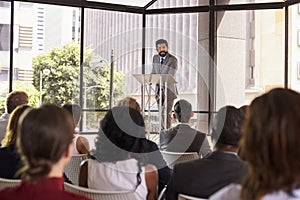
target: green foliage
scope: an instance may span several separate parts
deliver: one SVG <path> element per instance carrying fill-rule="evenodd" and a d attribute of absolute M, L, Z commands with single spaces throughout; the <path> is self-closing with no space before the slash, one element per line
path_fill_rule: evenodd
<path fill-rule="evenodd" d="M 0 115 L 2 115 L 5 111 L 5 97 L 1 96 L 0 99 Z"/>
<path fill-rule="evenodd" d="M 84 67 L 84 82 L 86 83 L 84 88 L 84 92 L 86 96 L 86 107 L 91 108 L 109 109 L 109 100 L 110 74 L 110 66 L 106 63 L 97 67 Z M 118 72 L 114 68 L 113 93 L 113 99 L 115 105 L 118 98 L 124 96 L 124 76 L 122 73 Z"/>
<path fill-rule="evenodd" d="M 43 103 L 50 103 L 58 105 L 68 102 L 78 102 L 79 72 L 79 46 L 73 43 L 64 45 L 60 48 L 52 48 L 48 53 L 38 55 L 37 57 L 33 59 L 34 80 L 34 84 L 35 88 L 39 90 L 40 84 L 40 73 L 45 69 L 49 69 L 51 74 L 42 76 L 43 80 L 42 84 L 43 88 Z"/>
<path fill-rule="evenodd" d="M 74 43 L 70 43 L 58 48 L 52 48 L 49 52 L 40 55 L 33 59 L 34 79 L 34 87 L 39 90 L 40 84 L 40 71 L 47 69 L 51 70 L 49 75 L 43 75 L 43 103 L 50 103 L 58 105 L 69 102 L 79 103 L 79 90 L 80 58 L 80 53 L 79 46 Z M 84 51 L 83 76 L 83 90 L 84 108 L 93 109 L 108 109 L 109 107 L 110 68 L 110 64 L 99 56 L 95 54 L 91 48 L 86 48 Z M 122 72 L 117 72 L 115 67 L 114 72 L 114 89 L 113 93 L 116 100 L 124 95 L 124 76 Z M 90 61 L 95 59 L 100 62 L 96 66 L 90 66 Z M 87 117 L 87 121 L 91 124 L 95 119 L 91 117 Z M 100 112 L 96 116 L 101 117 Z"/>
<path fill-rule="evenodd" d="M 13 84 L 13 90 L 23 91 L 27 93 L 29 98 L 29 103 L 27 104 L 33 107 L 37 107 L 39 104 L 39 93 L 37 89 L 31 84 L 24 84 L 24 82 L 20 81 L 15 81 Z"/>

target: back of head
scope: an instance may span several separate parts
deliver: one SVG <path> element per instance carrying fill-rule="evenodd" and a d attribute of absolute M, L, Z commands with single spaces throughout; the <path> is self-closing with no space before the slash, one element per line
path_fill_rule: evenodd
<path fill-rule="evenodd" d="M 193 115 L 192 106 L 188 101 L 184 100 L 179 100 L 179 101 L 175 103 L 174 108 L 174 112 L 179 122 L 183 123 L 187 123 Z"/>
<path fill-rule="evenodd" d="M 156 42 L 156 46 L 157 48 L 158 44 L 165 44 L 168 48 L 168 42 L 164 39 L 158 39 Z"/>
<path fill-rule="evenodd" d="M 14 145 L 16 144 L 17 132 L 18 126 L 18 122 L 20 118 L 20 117 L 25 111 L 30 110 L 31 107 L 27 105 L 23 105 L 19 106 L 11 113 L 7 127 L 6 134 L 2 142 L 3 147 L 6 147 L 10 145 Z"/>
<path fill-rule="evenodd" d="M 59 107 L 54 105 L 44 105 L 37 109 L 33 109 L 24 116 L 21 116 L 18 132 L 17 144 L 20 150 L 20 152 L 25 162 L 25 167 L 23 170 L 28 179 L 36 179 L 44 177 L 48 175 L 53 164 L 57 163 L 62 157 L 72 142 L 74 129 L 71 117 L 66 111 Z"/>
<path fill-rule="evenodd" d="M 225 106 L 220 109 L 217 114 L 214 120 L 214 125 L 212 131 L 212 139 L 215 143 L 215 146 L 218 148 L 222 146 L 227 146 L 231 147 L 236 148 L 238 147 L 238 143 L 241 137 L 242 113 L 241 115 L 241 113 L 238 109 L 232 106 Z"/>
<path fill-rule="evenodd" d="M 7 113 L 10 114 L 16 107 L 24 104 L 28 104 L 28 96 L 26 92 L 20 91 L 14 91 L 10 93 L 9 94 L 6 100 L 6 105 Z"/>
<path fill-rule="evenodd" d="M 82 110 L 80 106 L 81 105 L 75 104 L 73 104 L 67 103 L 63 105 L 62 108 L 66 110 L 72 115 L 74 123 L 75 128 L 76 127 L 80 120 L 81 116 Z"/>
<path fill-rule="evenodd" d="M 136 110 L 129 107 L 115 107 L 108 111 L 100 123 L 100 128 L 95 144 L 96 148 L 92 152 L 94 156 L 97 160 L 110 162 L 127 159 L 130 153 L 138 153 L 141 147 L 140 138 L 145 138 L 145 126 L 143 118 L 140 113 Z"/>
<path fill-rule="evenodd" d="M 132 108 L 137 110 L 137 111 L 141 112 L 141 108 L 139 104 L 136 100 L 135 98 L 130 97 L 126 97 L 124 98 L 119 101 L 117 106 L 128 106 Z"/>
<path fill-rule="evenodd" d="M 241 143 L 241 154 L 249 163 L 249 172 L 245 180 L 242 195 L 244 199 L 256 199 L 262 192 L 267 193 L 277 190 L 282 190 L 289 192 L 300 184 L 300 171 L 298 159 L 300 156 L 299 148 L 300 144 L 299 129 L 300 131 L 300 95 L 292 90 L 277 88 L 253 100 L 249 108 L 247 118 L 244 127 L 244 134 Z"/>

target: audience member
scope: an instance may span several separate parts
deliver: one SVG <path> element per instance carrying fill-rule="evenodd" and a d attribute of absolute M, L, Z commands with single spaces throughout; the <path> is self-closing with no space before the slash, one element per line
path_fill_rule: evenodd
<path fill-rule="evenodd" d="M 198 131 L 190 126 L 191 119 L 193 116 L 192 105 L 188 101 L 184 100 L 180 100 L 174 104 L 174 112 L 173 116 L 179 124 L 176 126 L 166 130 L 160 131 L 160 149 L 172 152 L 198 152 L 203 157 L 212 151 L 211 150 L 205 133 Z"/>
<path fill-rule="evenodd" d="M 118 106 L 128 106 L 140 112 L 142 111 L 141 108 L 140 104 L 139 104 L 135 98 L 131 97 L 126 97 L 124 98 L 119 101 L 118 102 Z"/>
<path fill-rule="evenodd" d="M 93 189 L 115 191 L 133 191 L 137 199 L 141 200 L 148 199 L 154 200 L 157 196 L 157 184 L 158 180 L 156 168 L 152 165 L 145 165 L 146 161 L 144 155 L 139 153 L 143 147 L 143 143 L 141 139 L 145 134 L 145 127 L 143 118 L 140 113 L 134 109 L 127 107 L 115 107 L 108 111 L 100 123 L 100 127 L 95 144 L 95 148 L 91 152 L 94 159 L 88 159 L 83 164 L 80 171 L 79 185 Z M 133 156 L 133 154 L 137 154 L 137 156 Z"/>
<path fill-rule="evenodd" d="M 63 171 L 71 156 L 73 135 L 74 129 L 71 117 L 62 109 L 53 105 L 45 105 L 37 109 L 32 109 L 27 113 L 22 115 L 19 122 L 17 141 L 17 146 L 21 155 L 24 160 L 25 166 L 22 168 L 23 172 L 22 183 L 18 186 L 4 189 L 0 192 L 1 200 L 38 199 L 88 199 L 86 197 L 64 191 L 63 186 Z"/>
<path fill-rule="evenodd" d="M 147 139 L 143 136 L 144 137 L 140 139 L 144 142 L 143 149 L 144 153 L 146 153 L 148 158 L 148 164 L 152 164 L 153 165 L 157 168 L 158 172 L 159 179 L 158 186 L 158 193 L 160 193 L 165 186 L 166 185 L 167 185 L 170 179 L 172 172 L 172 171 L 167 165 L 160 152 L 158 147 L 156 143 L 152 141 Z M 118 106 L 128 106 L 140 112 L 141 108 L 138 102 L 134 98 L 130 97 L 125 97 L 125 98 L 121 100 L 118 102 Z"/>
<path fill-rule="evenodd" d="M 209 196 L 228 184 L 241 181 L 247 171 L 246 164 L 237 157 L 238 145 L 241 135 L 241 114 L 239 110 L 232 106 L 227 106 L 220 109 L 216 116 L 214 126 L 212 132 L 212 138 L 215 145 L 215 150 L 204 158 L 188 162 L 175 165 L 170 182 L 167 187 L 167 200 L 175 200 L 180 193 L 202 198 L 208 198 Z"/>
<path fill-rule="evenodd" d="M 25 92 L 21 91 L 14 91 L 10 93 L 9 93 L 6 100 L 6 111 L 0 118 L 0 140 L 1 142 L 6 133 L 6 130 L 10 114 L 11 114 L 16 107 L 24 104 L 28 104 L 28 96 Z"/>
<path fill-rule="evenodd" d="M 31 107 L 27 105 L 22 105 L 18 107 L 11 113 L 7 127 L 7 131 L 5 136 L 3 140 L 2 141 L 3 146 L 0 150 L 0 177 L 2 178 L 13 179 L 20 179 L 20 174 L 16 174 L 16 173 L 23 165 L 23 163 L 19 154 L 16 147 L 17 135 L 18 122 L 20 117 L 28 108 L 29 111 Z"/>
<path fill-rule="evenodd" d="M 298 151 L 300 144 L 299 130 L 300 128 L 300 94 L 288 89 L 281 89 L 277 88 L 253 100 L 249 108 L 248 113 L 243 130 L 243 136 L 241 142 L 241 154 L 246 159 L 249 164 L 249 170 L 241 185 L 231 185 L 223 189 L 209 199 L 235 200 L 239 199 L 246 200 L 256 200 L 260 199 L 269 200 L 293 200 L 300 199 L 300 191 L 299 187 L 300 183 L 300 172 L 299 163 L 300 151 Z"/>
<path fill-rule="evenodd" d="M 90 149 L 89 143 L 87 139 L 79 134 L 79 133 L 75 131 L 74 133 L 73 144 L 73 148 L 72 155 L 86 154 L 89 153 Z M 81 117 L 82 110 L 80 106 L 77 104 L 65 104 L 62 106 L 64 110 L 65 109 L 72 115 L 74 123 L 74 131 L 80 121 Z"/>

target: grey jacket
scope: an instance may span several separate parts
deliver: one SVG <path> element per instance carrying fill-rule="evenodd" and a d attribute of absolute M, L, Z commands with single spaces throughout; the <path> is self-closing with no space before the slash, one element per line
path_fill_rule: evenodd
<path fill-rule="evenodd" d="M 189 125 L 185 124 L 178 124 L 178 125 L 169 129 L 161 131 L 159 135 L 160 137 L 160 149 L 162 150 L 174 152 L 199 152 L 199 154 L 203 157 L 207 155 L 208 153 L 212 153 L 205 133 L 203 133 L 192 128 Z"/>
<path fill-rule="evenodd" d="M 160 62 L 160 56 L 158 55 L 154 55 L 153 59 L 153 63 L 152 70 L 151 74 L 171 74 L 176 80 L 176 72 L 178 68 L 178 62 L 176 57 L 168 53 L 165 57 L 162 65 Z M 168 84 L 168 91 L 167 95 L 168 100 L 171 100 L 177 98 L 177 93 L 178 95 L 177 89 L 175 84 Z"/>

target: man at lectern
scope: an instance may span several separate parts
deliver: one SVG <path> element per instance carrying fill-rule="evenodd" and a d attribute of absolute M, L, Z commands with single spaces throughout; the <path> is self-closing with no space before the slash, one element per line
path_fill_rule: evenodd
<path fill-rule="evenodd" d="M 176 72 L 178 67 L 178 63 L 177 58 L 169 53 L 168 52 L 168 43 L 165 39 L 160 39 L 156 41 L 156 49 L 158 53 L 157 55 L 154 55 L 153 60 L 153 65 L 151 74 L 171 74 L 174 78 L 175 80 L 176 76 Z M 174 99 L 176 99 L 178 94 L 177 89 L 175 84 L 168 84 L 167 87 L 167 99 L 166 103 L 167 113 L 167 127 L 162 127 L 162 129 L 166 128 L 170 128 L 171 124 L 171 113 L 173 105 Z M 158 104 L 159 106 L 160 91 L 160 87 L 158 83 L 156 86 L 156 97 L 155 97 Z M 162 91 L 162 105 L 164 105 L 165 101 L 165 89 L 163 86 Z M 161 112 L 164 113 L 164 111 Z"/>

